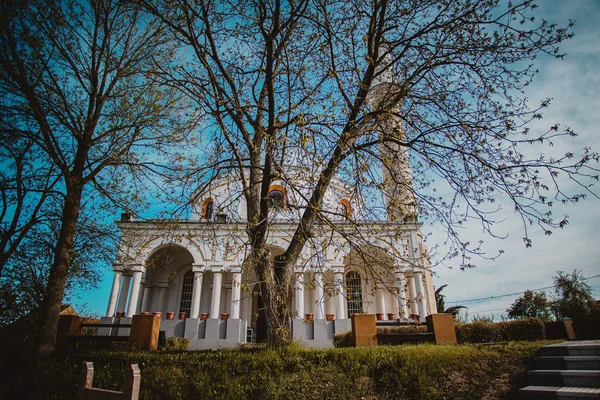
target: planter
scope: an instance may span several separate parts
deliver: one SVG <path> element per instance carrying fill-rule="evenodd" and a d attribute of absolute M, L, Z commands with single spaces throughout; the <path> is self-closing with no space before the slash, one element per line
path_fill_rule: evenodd
<path fill-rule="evenodd" d="M 419 320 L 419 315 L 415 314 L 411 314 L 409 318 L 415 320 L 419 321 L 417 320 Z"/>
<path fill-rule="evenodd" d="M 174 318 L 175 313 L 173 312 L 167 312 L 166 314 L 167 320 L 173 320 Z"/>
<path fill-rule="evenodd" d="M 226 320 L 228 319 L 230 314 L 228 313 L 221 313 L 220 315 L 220 319 L 222 320 Z"/>
<path fill-rule="evenodd" d="M 145 312 L 141 312 L 141 315 L 150 315 L 150 312 L 144 311 Z"/>
<path fill-rule="evenodd" d="M 187 315 L 187 313 L 185 312 L 180 312 L 179 315 L 179 320 L 185 320 Z"/>
<path fill-rule="evenodd" d="M 308 321 L 313 321 L 314 319 L 314 314 L 312 313 L 306 313 L 305 316 L 305 320 Z"/>
<path fill-rule="evenodd" d="M 203 320 L 207 320 L 209 316 L 209 314 L 207 313 L 201 313 L 200 315 L 200 319 Z"/>
<path fill-rule="evenodd" d="M 161 312 L 153 312 L 152 316 L 153 315 L 157 315 L 155 316 L 161 317 Z"/>
<path fill-rule="evenodd" d="M 385 320 L 385 314 L 383 313 L 376 313 L 376 316 L 377 320 Z"/>
<path fill-rule="evenodd" d="M 395 320 L 396 318 L 396 314 L 394 313 L 388 313 L 387 316 L 388 320 Z"/>
<path fill-rule="evenodd" d="M 125 313 L 123 312 L 117 312 L 116 317 L 117 318 L 121 318 L 125 316 Z"/>
<path fill-rule="evenodd" d="M 333 321 L 334 319 L 334 314 L 326 314 L 325 317 L 326 315 L 326 320 L 329 321 Z"/>

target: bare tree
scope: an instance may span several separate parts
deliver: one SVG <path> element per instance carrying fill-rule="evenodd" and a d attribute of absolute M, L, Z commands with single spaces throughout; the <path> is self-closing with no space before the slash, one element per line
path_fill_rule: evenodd
<path fill-rule="evenodd" d="M 168 36 L 153 19 L 127 6 L 126 2 L 115 0 L 92 0 L 86 1 L 2 2 L 2 25 L 0 37 L 0 80 L 3 91 L 10 94 L 3 98 L 2 111 L 12 117 L 14 133 L 30 144 L 41 157 L 33 162 L 34 166 L 51 165 L 48 170 L 59 172 L 60 180 L 53 188 L 61 192 L 60 225 L 42 303 L 37 351 L 39 361 L 43 360 L 53 351 L 60 308 L 71 264 L 78 220 L 81 214 L 83 198 L 101 195 L 116 201 L 134 199 L 139 193 L 125 190 L 132 184 L 123 180 L 130 168 L 144 165 L 151 168 L 158 158 L 164 158 L 167 144 L 176 144 L 185 135 L 186 129 L 178 130 L 185 118 L 180 97 L 172 91 L 161 89 L 148 73 L 153 60 L 171 60 L 172 52 Z M 92 205 L 102 203 L 91 201 Z"/>
<path fill-rule="evenodd" d="M 568 129 L 560 131 L 556 125 L 545 132 L 530 132 L 530 122 L 539 118 L 548 101 L 531 108 L 523 93 L 536 71 L 532 61 L 541 54 L 560 59 L 559 43 L 571 37 L 571 25 L 563 28 L 537 18 L 533 1 L 503 2 L 496 0 L 359 2 L 308 0 L 282 2 L 278 0 L 234 1 L 139 0 L 144 10 L 160 19 L 181 43 L 182 62 L 161 65 L 161 78 L 165 85 L 176 87 L 198 103 L 205 116 L 203 132 L 213 143 L 214 153 L 196 170 L 198 180 L 210 181 L 215 170 L 228 171 L 240 181 L 247 206 L 246 232 L 251 252 L 246 264 L 253 266 L 261 280 L 261 297 L 267 308 L 270 344 L 283 345 L 289 341 L 289 311 L 286 302 L 294 265 L 310 239 L 325 228 L 337 229 L 323 205 L 325 194 L 336 175 L 349 182 L 364 199 L 365 208 L 375 210 L 366 218 L 372 222 L 394 216 L 400 224 L 414 222 L 417 214 L 443 223 L 454 246 L 450 252 L 463 257 L 463 266 L 470 266 L 469 255 L 479 249 L 461 241 L 455 228 L 469 218 L 479 218 L 485 231 L 493 234 L 493 203 L 499 198 L 508 198 L 527 226 L 535 222 L 545 230 L 564 226 L 567 220 L 554 221 L 548 207 L 555 201 L 576 202 L 590 192 L 585 180 L 598 172 L 588 165 L 599 158 L 587 148 L 579 158 L 570 153 L 554 158 L 522 151 L 521 144 L 550 142 L 554 137 L 575 135 Z M 302 199 L 296 206 L 299 211 L 296 229 L 284 253 L 273 258 L 266 243 L 273 216 L 269 209 L 269 189 L 275 180 L 284 180 Z M 293 168 L 300 166 L 314 174 L 307 188 L 295 187 Z M 563 175 L 580 184 L 581 193 L 567 194 L 558 188 Z M 433 181 L 442 179 L 451 189 L 450 195 L 433 193 Z M 342 231 L 349 239 L 361 231 Z"/>

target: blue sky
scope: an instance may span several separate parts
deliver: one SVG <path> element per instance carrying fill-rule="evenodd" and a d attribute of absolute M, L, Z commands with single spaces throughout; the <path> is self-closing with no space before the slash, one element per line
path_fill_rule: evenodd
<path fill-rule="evenodd" d="M 484 240 L 484 249 L 490 254 L 495 254 L 499 248 L 506 252 L 495 261 L 473 260 L 479 267 L 464 271 L 452 267 L 452 262 L 434 267 L 434 285 L 448 284 L 444 291 L 447 304 L 464 300 L 483 298 L 551 286 L 553 277 L 558 270 L 571 271 L 576 268 L 582 270 L 585 276 L 600 275 L 600 245 L 596 235 L 600 230 L 600 200 L 590 197 L 585 201 L 577 205 L 555 206 L 553 211 L 556 217 L 566 214 L 570 217 L 570 224 L 563 230 L 556 230 L 552 236 L 546 236 L 534 227 L 529 233 L 534 246 L 526 249 L 523 242 L 523 228 L 519 218 L 513 213 L 510 206 L 506 207 L 497 219 L 505 219 L 497 233 L 508 236 L 503 240 L 484 237 L 481 228 L 476 224 L 466 226 L 462 237 L 475 242 L 480 239 Z M 563 153 L 569 149 L 577 154 L 585 144 L 600 152 L 600 95 L 600 26 L 597 21 L 600 17 L 600 1 L 588 0 L 575 0 L 567 2 L 555 0 L 540 1 L 539 16 L 566 26 L 569 19 L 576 20 L 575 38 L 563 44 L 560 49 L 568 55 L 562 61 L 540 58 L 537 64 L 540 72 L 527 94 L 534 105 L 547 97 L 553 98 L 552 104 L 544 113 L 544 119 L 536 123 L 534 129 L 545 130 L 556 123 L 571 127 L 580 136 L 555 142 L 555 148 Z M 97 288 L 75 294 L 69 301 L 81 312 L 103 315 L 106 311 L 112 278 L 111 267 L 106 265 Z M 494 315 L 497 320 L 517 296 L 507 296 L 502 298 L 466 303 L 469 307 L 469 315 Z M 431 234 L 428 240 L 428 246 L 442 242 L 445 237 L 439 226 L 425 224 L 423 231 Z M 594 291 L 595 298 L 600 298 L 600 277 L 588 280 Z"/>

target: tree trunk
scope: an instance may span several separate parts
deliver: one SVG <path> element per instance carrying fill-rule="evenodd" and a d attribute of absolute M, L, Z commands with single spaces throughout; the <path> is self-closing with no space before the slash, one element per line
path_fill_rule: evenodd
<path fill-rule="evenodd" d="M 49 275 L 45 295 L 43 299 L 39 319 L 39 332 L 36 347 L 36 357 L 37 367 L 43 367 L 50 358 L 55 349 L 56 337 L 59 317 L 72 254 L 77 222 L 81 204 L 83 185 L 79 184 L 68 185 L 66 197 L 63 207 L 60 231 L 54 254 L 54 260 Z"/>
<path fill-rule="evenodd" d="M 276 268 L 277 263 L 272 260 L 270 250 L 262 248 L 256 251 L 257 255 L 256 269 L 260 287 L 260 292 L 265 310 L 268 331 L 267 340 L 267 345 L 270 347 L 280 348 L 285 347 L 291 343 L 291 314 L 287 303 L 289 292 L 290 273 L 284 265 Z"/>

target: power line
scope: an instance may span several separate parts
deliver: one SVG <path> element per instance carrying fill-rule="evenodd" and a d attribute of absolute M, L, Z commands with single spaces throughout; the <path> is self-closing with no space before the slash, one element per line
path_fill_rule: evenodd
<path fill-rule="evenodd" d="M 456 301 L 446 301 L 449 303 L 469 303 L 496 299 L 506 297 L 519 295 L 525 292 L 523 290 L 518 292 L 510 293 L 506 294 L 491 296 L 482 298 L 472 299 L 468 299 Z M 531 289 L 531 291 L 539 291 L 554 288 L 558 285 L 553 285 L 551 286 L 535 289 Z M 600 277 L 600 273 L 599 275 L 592 276 L 590 277 L 584 278 L 581 280 L 588 280 L 594 278 Z"/>

